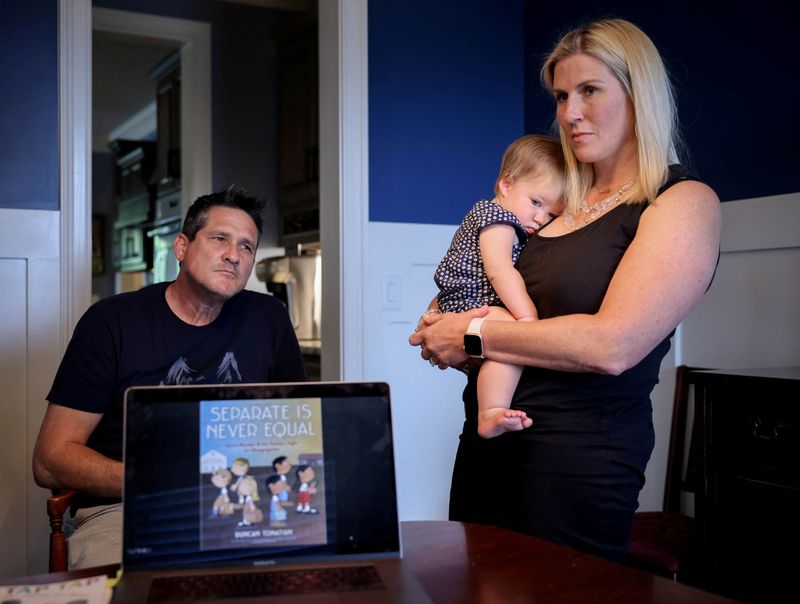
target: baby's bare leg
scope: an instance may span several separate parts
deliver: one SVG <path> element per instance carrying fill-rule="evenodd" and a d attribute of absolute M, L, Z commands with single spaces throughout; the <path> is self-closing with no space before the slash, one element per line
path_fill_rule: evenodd
<path fill-rule="evenodd" d="M 482 364 L 478 378 L 477 389 L 479 407 L 478 416 L 478 434 L 484 438 L 492 438 L 508 431 L 517 431 L 531 426 L 533 422 L 523 411 L 509 409 L 523 367 L 486 360 Z M 492 320 L 514 320 L 513 316 L 504 309 L 493 307 L 490 311 L 488 318 Z"/>

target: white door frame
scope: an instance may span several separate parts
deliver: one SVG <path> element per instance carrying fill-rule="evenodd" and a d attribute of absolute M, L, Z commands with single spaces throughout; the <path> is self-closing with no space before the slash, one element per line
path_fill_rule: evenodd
<path fill-rule="evenodd" d="M 363 296 L 366 255 L 366 227 L 368 219 L 367 76 L 367 0 L 324 0 L 319 3 L 320 39 L 321 233 L 323 256 L 323 294 L 326 312 L 323 318 L 323 377 L 327 379 L 361 379 L 363 375 Z M 91 0 L 59 0 L 59 72 L 61 252 L 60 276 L 63 298 L 61 324 L 63 346 L 90 301 L 91 261 L 91 28 L 176 40 L 182 43 L 182 113 L 192 127 L 182 128 L 182 163 L 183 203 L 211 190 L 211 130 L 210 25 L 206 23 L 91 7 Z"/>
<path fill-rule="evenodd" d="M 368 222 L 368 155 L 367 0 L 321 0 L 319 4 L 320 122 L 320 226 L 323 255 L 322 280 L 324 306 L 322 320 L 322 380 L 364 380 L 364 282 L 367 268 L 366 229 Z"/>

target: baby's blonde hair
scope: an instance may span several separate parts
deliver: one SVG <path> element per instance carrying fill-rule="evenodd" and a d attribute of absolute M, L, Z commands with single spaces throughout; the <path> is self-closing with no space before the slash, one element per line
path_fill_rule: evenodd
<path fill-rule="evenodd" d="M 500 182 L 508 176 L 513 180 L 524 177 L 537 176 L 547 171 L 555 174 L 560 181 L 564 181 L 565 163 L 564 156 L 561 145 L 557 139 L 551 136 L 530 134 L 523 136 L 511 143 L 504 153 L 494 189 L 496 196 L 500 197 Z"/>

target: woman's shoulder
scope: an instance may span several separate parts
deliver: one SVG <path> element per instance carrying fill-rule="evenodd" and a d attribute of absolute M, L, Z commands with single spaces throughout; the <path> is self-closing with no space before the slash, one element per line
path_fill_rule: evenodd
<path fill-rule="evenodd" d="M 682 164 L 671 164 L 668 169 L 668 175 L 666 180 L 659 190 L 656 199 L 652 201 L 650 205 L 657 205 L 661 202 L 674 198 L 689 198 L 701 202 L 707 202 L 718 203 L 718 199 L 714 191 L 691 170 Z"/>
<path fill-rule="evenodd" d="M 696 174 L 686 166 L 679 164 L 671 164 L 668 168 L 667 178 L 658 191 L 659 196 L 666 191 L 678 184 L 688 182 L 695 182 L 704 184 Z"/>
<path fill-rule="evenodd" d="M 670 209 L 676 213 L 676 218 L 684 221 L 690 216 L 695 220 L 702 220 L 704 214 L 708 213 L 708 218 L 712 218 L 719 213 L 719 200 L 713 189 L 685 167 L 677 164 L 670 167 L 670 174 L 667 181 L 661 188 L 657 197 L 648 204 L 648 208 Z M 648 216 L 653 215 L 653 212 L 644 212 Z M 661 211 L 654 214 L 662 214 Z"/>

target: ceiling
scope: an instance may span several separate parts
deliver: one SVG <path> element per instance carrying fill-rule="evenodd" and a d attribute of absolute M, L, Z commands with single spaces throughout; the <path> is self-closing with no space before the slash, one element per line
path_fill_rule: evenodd
<path fill-rule="evenodd" d="M 92 146 L 94 152 L 108 152 L 108 142 L 112 131 L 138 114 L 142 115 L 136 138 L 154 139 L 156 126 L 154 106 L 156 95 L 156 83 L 149 75 L 150 71 L 169 55 L 177 50 L 178 45 L 161 39 L 146 38 L 94 30 L 92 44 Z M 145 131 L 150 131 L 150 135 L 143 135 Z"/>
<path fill-rule="evenodd" d="M 108 142 L 121 125 L 127 136 L 136 140 L 151 140 L 155 138 L 155 83 L 149 76 L 150 71 L 171 53 L 179 48 L 179 44 L 160 39 L 143 37 L 93 30 L 92 44 L 92 151 L 97 152 L 108 152 Z M 216 0 L 283 10 L 307 10 L 312 6 L 313 0 Z"/>

